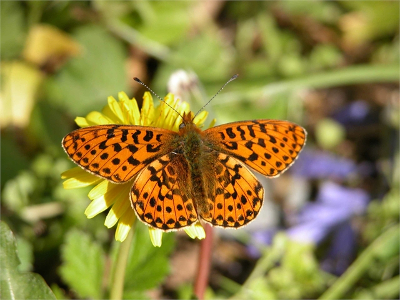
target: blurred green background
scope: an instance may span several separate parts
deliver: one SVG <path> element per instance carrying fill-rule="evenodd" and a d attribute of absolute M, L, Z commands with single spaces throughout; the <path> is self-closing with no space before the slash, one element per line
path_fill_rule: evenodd
<path fill-rule="evenodd" d="M 266 211 L 258 225 L 233 232 L 217 231 L 213 254 L 210 284 L 205 298 L 268 299 L 331 298 L 393 299 L 399 297 L 399 151 L 399 1 L 316 1 L 267 1 L 269 2 L 231 1 L 1 1 L 1 207 L 1 268 L 10 271 L 1 281 L 2 298 L 7 299 L 13 291 L 23 291 L 19 298 L 105 298 L 109 296 L 111 274 L 119 244 L 114 241 L 113 230 L 105 229 L 103 214 L 88 221 L 84 214 L 89 189 L 63 190 L 60 174 L 73 166 L 61 148 L 61 139 L 76 127 L 74 118 L 102 108 L 110 95 L 116 97 L 121 90 L 140 102 L 145 89 L 132 80 L 137 76 L 161 96 L 173 92 L 197 110 L 234 74 L 239 73 L 239 78 L 228 86 L 206 108 L 218 124 L 248 119 L 270 118 L 290 120 L 304 126 L 309 133 L 306 150 L 312 153 L 298 163 L 301 167 L 279 178 L 262 182 L 266 189 Z M 124 299 L 190 298 L 197 265 L 198 241 L 193 241 L 183 234 L 165 234 L 162 248 L 152 247 L 144 224 L 137 225 L 125 281 Z M 325 199 L 321 192 L 328 181 L 347 191 L 363 191 L 365 207 L 335 217 L 329 210 L 323 220 L 333 220 L 317 238 L 301 239 L 318 227 L 318 222 L 298 234 L 299 217 L 311 204 Z M 337 239 L 338 228 L 345 223 L 351 228 L 349 252 Z M 340 166 L 344 160 L 347 165 L 335 173 L 330 166 Z"/>

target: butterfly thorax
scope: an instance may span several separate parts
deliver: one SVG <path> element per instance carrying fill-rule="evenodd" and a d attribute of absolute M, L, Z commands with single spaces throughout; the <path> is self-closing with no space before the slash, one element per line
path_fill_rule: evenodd
<path fill-rule="evenodd" d="M 191 113 L 187 115 L 184 115 L 184 122 L 181 124 L 179 134 L 181 137 L 181 141 L 182 153 L 188 165 L 189 169 L 190 182 L 192 187 L 191 189 L 193 198 L 198 200 L 196 202 L 198 211 L 206 212 L 208 211 L 207 204 L 207 198 L 210 198 L 208 178 L 212 175 L 213 170 L 212 163 L 212 151 L 204 143 L 204 137 L 201 129 L 198 128 L 189 117 L 193 118 Z"/>

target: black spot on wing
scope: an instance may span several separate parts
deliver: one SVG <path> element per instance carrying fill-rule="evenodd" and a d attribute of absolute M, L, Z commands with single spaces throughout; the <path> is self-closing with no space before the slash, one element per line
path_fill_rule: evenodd
<path fill-rule="evenodd" d="M 144 138 L 143 139 L 144 141 L 149 142 L 153 137 L 153 132 L 149 130 L 146 130 L 146 134 Z"/>
<path fill-rule="evenodd" d="M 233 131 L 231 127 L 230 127 L 225 130 L 228 136 L 233 139 L 234 137 L 235 139 L 236 135 Z"/>
<path fill-rule="evenodd" d="M 250 136 L 254 138 L 255 137 L 255 133 L 253 129 L 253 125 L 247 125 L 247 126 Z"/>
<path fill-rule="evenodd" d="M 246 132 L 239 126 L 238 125 L 236 129 L 239 133 L 240 131 L 240 136 L 241 140 L 246 140 L 245 134 Z"/>

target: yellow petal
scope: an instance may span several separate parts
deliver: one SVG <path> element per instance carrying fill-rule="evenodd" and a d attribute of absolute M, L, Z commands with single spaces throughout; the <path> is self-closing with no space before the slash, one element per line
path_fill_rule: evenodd
<path fill-rule="evenodd" d="M 140 120 L 140 114 L 137 102 L 135 98 L 129 99 L 125 92 L 120 92 L 118 93 L 119 103 L 123 114 L 124 120 L 124 124 L 139 125 L 141 125 Z"/>
<path fill-rule="evenodd" d="M 105 221 L 105 227 L 106 225 L 109 229 L 110 228 L 115 225 L 116 221 L 121 218 L 127 209 L 131 209 L 130 201 L 129 198 L 129 194 L 131 186 L 128 182 L 128 184 L 120 185 L 119 184 L 118 192 L 119 192 L 115 198 L 115 201 L 108 214 Z"/>
<path fill-rule="evenodd" d="M 107 228 L 111 228 L 118 222 L 118 218 L 114 211 L 111 209 L 110 209 L 106 217 L 104 224 Z"/>
<path fill-rule="evenodd" d="M 132 227 L 125 224 L 119 222 L 115 233 L 115 239 L 118 241 L 123 242 L 126 238 L 128 234 L 130 229 Z"/>
<path fill-rule="evenodd" d="M 1 62 L 1 74 L 0 109 L 0 123 L 1 127 L 9 126 L 24 127 L 28 125 L 31 117 L 31 113 L 37 99 L 37 94 L 44 77 L 41 72 L 30 65 L 19 61 L 12 62 Z"/>
<path fill-rule="evenodd" d="M 124 119 L 124 117 L 121 108 L 115 98 L 111 96 L 109 96 L 107 100 L 108 100 L 108 105 L 105 106 L 102 111 L 103 114 L 110 119 L 111 119 L 114 124 L 122 124 Z"/>
<path fill-rule="evenodd" d="M 75 119 L 75 123 L 80 127 L 82 128 L 90 126 L 90 125 L 86 119 L 87 118 L 80 117 L 76 117 Z"/>
<path fill-rule="evenodd" d="M 178 108 L 177 106 L 177 110 L 181 116 L 182 115 L 186 112 L 186 113 L 190 111 L 190 105 L 186 102 L 181 102 L 180 106 Z"/>
<path fill-rule="evenodd" d="M 89 192 L 88 197 L 92 200 L 93 200 L 105 194 L 108 190 L 110 188 L 114 185 L 114 186 L 118 186 L 116 184 L 112 184 L 112 183 L 106 180 L 103 180 L 102 182 L 97 185 Z"/>
<path fill-rule="evenodd" d="M 198 126 L 201 127 L 204 123 L 208 115 L 208 112 L 203 110 L 203 111 L 200 112 L 195 118 L 193 122 Z"/>
<path fill-rule="evenodd" d="M 197 238 L 200 239 L 204 239 L 206 235 L 204 229 L 200 223 L 201 222 L 196 222 L 196 223 L 188 227 L 185 227 L 184 229 L 187 234 L 193 239 Z"/>
<path fill-rule="evenodd" d="M 101 181 L 102 179 L 85 171 L 79 167 L 74 168 L 66 171 L 61 174 L 61 178 L 63 179 L 70 178 L 63 182 L 63 187 L 66 189 L 71 189 L 84 187 L 92 185 Z"/>
<path fill-rule="evenodd" d="M 113 124 L 113 123 L 112 119 L 109 118 L 101 113 L 97 111 L 91 111 L 86 117 L 86 119 L 89 125 L 98 125 Z"/>
<path fill-rule="evenodd" d="M 177 104 L 178 103 L 175 99 L 173 94 L 168 94 L 165 98 L 165 102 L 169 104 L 173 109 L 169 107 L 167 108 L 166 109 L 167 114 L 164 121 L 163 128 L 171 129 L 175 131 L 179 131 L 179 126 L 181 122 L 180 119 L 178 122 L 177 118 L 181 119 L 181 118 L 178 112 L 176 103 Z M 180 103 L 182 104 L 186 103 L 184 102 L 185 103 Z"/>
<path fill-rule="evenodd" d="M 161 102 L 157 109 L 155 113 L 155 119 L 153 125 L 156 127 L 165 128 L 164 126 L 167 113 L 168 106 L 163 102 Z"/>
<path fill-rule="evenodd" d="M 122 102 L 124 106 L 124 111 L 126 112 L 127 118 L 127 124 L 136 125 L 141 125 L 141 121 L 140 116 L 138 105 L 136 99 L 132 98 L 134 99 Z"/>
<path fill-rule="evenodd" d="M 155 112 L 153 101 L 153 99 L 150 92 L 145 92 L 143 97 L 143 101 L 140 118 L 141 120 L 141 125 L 145 126 L 149 126 L 153 124 L 154 120 Z"/>
<path fill-rule="evenodd" d="M 154 227 L 149 227 L 149 233 L 151 241 L 154 247 L 161 247 L 162 243 L 162 237 L 163 231 L 162 231 L 158 229 L 152 228 Z"/>
<path fill-rule="evenodd" d="M 118 93 L 118 100 L 121 101 L 128 101 L 130 100 L 126 93 L 122 91 Z"/>
<path fill-rule="evenodd" d="M 64 60 L 69 57 L 78 55 L 82 50 L 79 44 L 72 39 L 69 35 L 55 27 L 48 25 L 38 24 L 31 27 L 26 42 L 24 50 L 22 54 L 25 60 L 37 65 L 40 66 L 56 58 L 59 59 L 63 58 Z"/>
<path fill-rule="evenodd" d="M 176 119 L 173 125 L 172 130 L 177 131 L 179 131 L 179 126 L 182 122 L 182 117 L 181 117 L 185 112 L 189 112 L 190 110 L 190 105 L 186 102 L 182 102 L 180 106 L 177 109 L 179 115 Z"/>
<path fill-rule="evenodd" d="M 177 131 L 179 130 L 179 126 L 182 121 L 181 116 L 184 111 L 188 110 L 189 106 L 187 102 L 181 102 L 178 108 L 178 101 L 175 100 L 173 94 L 169 94 L 164 98 L 164 102 L 160 103 L 160 104 L 155 113 L 155 119 L 154 126 L 168 129 L 172 130 Z"/>
<path fill-rule="evenodd" d="M 63 179 L 72 178 L 74 177 L 83 175 L 89 173 L 85 171 L 81 168 L 79 167 L 75 167 L 73 168 L 68 170 L 61 173 L 61 178 Z"/>
<path fill-rule="evenodd" d="M 91 202 L 85 211 L 85 215 L 86 215 L 88 219 L 90 219 L 94 217 L 100 213 L 106 210 L 112 203 L 107 203 L 107 202 L 104 197 L 99 197 Z"/>
<path fill-rule="evenodd" d="M 209 128 L 210 128 L 214 127 L 216 123 L 216 119 L 214 118 L 210 123 L 208 127 Z"/>
<path fill-rule="evenodd" d="M 136 219 L 135 212 L 134 214 L 133 208 L 129 210 L 128 209 L 120 219 L 116 230 L 115 237 L 117 241 L 119 241 L 123 242 L 126 238 L 128 234 L 131 229 L 133 224 Z"/>
<path fill-rule="evenodd" d="M 104 180 L 89 192 L 88 196 L 92 201 L 85 211 L 85 213 L 88 218 L 92 218 L 98 214 L 102 212 L 112 205 L 118 198 L 118 193 L 119 195 L 120 191 L 121 185 L 113 184 L 105 180 Z"/>

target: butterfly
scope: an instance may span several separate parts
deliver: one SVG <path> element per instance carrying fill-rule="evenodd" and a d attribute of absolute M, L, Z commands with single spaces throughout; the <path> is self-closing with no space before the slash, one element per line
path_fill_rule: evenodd
<path fill-rule="evenodd" d="M 193 122 L 194 114 L 191 112 L 182 114 L 182 121 L 177 132 L 166 129 L 146 126 L 126 125 L 100 125 L 78 129 L 66 135 L 62 141 L 63 148 L 73 162 L 93 174 L 117 184 L 133 180 L 129 197 L 133 208 L 138 218 L 149 226 L 166 231 L 176 230 L 191 225 L 200 219 L 214 226 L 229 228 L 239 228 L 254 220 L 259 213 L 263 203 L 264 189 L 249 167 L 267 177 L 277 177 L 293 164 L 305 144 L 307 132 L 302 127 L 288 121 L 272 120 L 268 119 L 234 122 L 202 130 Z"/>

